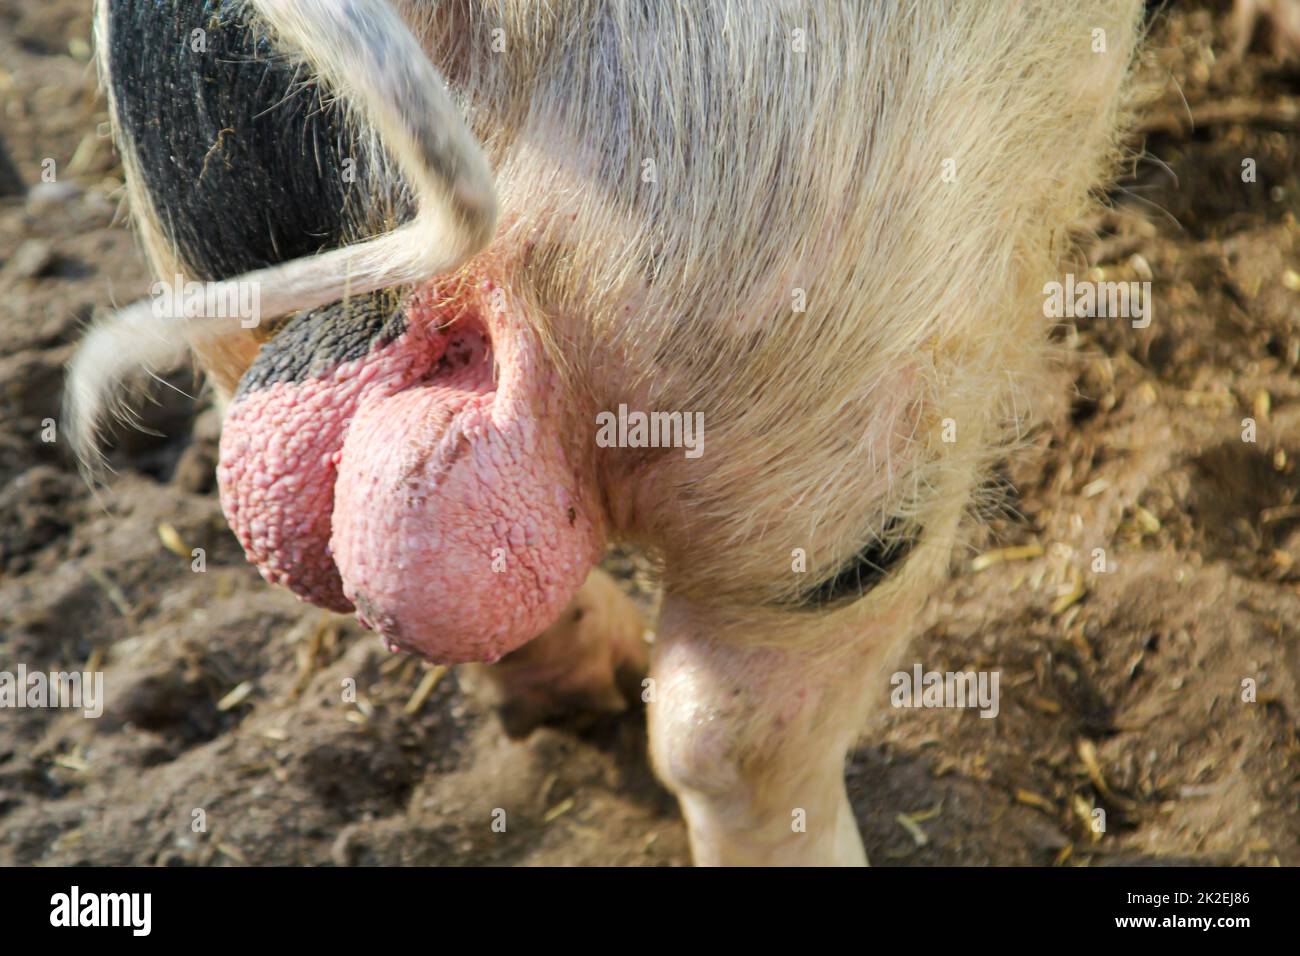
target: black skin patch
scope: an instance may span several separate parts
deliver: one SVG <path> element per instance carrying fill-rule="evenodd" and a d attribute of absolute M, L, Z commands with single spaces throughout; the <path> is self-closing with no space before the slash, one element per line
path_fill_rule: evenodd
<path fill-rule="evenodd" d="M 902 537 L 896 537 L 898 519 L 891 519 L 885 530 L 886 541 L 878 538 L 866 546 L 833 576 L 802 596 L 797 605 L 802 609 L 819 609 L 861 598 L 901 564 L 914 548 L 919 538 L 919 532 L 914 531 Z"/>
<path fill-rule="evenodd" d="M 407 328 L 403 297 L 398 290 L 383 290 L 371 294 L 296 314 L 282 325 L 271 340 L 264 344 L 241 379 L 235 394 L 235 400 L 248 393 L 278 383 L 297 384 L 315 377 L 323 377 L 339 364 L 359 359 L 398 338 Z"/>
<path fill-rule="evenodd" d="M 132 150 L 161 227 L 194 277 L 210 282 L 335 248 L 387 231 L 412 216 L 412 200 L 381 154 L 373 157 L 338 105 L 323 99 L 315 80 L 300 63 L 276 53 L 265 33 L 251 25 L 242 0 L 111 0 L 107 5 L 110 83 L 123 147 Z"/>

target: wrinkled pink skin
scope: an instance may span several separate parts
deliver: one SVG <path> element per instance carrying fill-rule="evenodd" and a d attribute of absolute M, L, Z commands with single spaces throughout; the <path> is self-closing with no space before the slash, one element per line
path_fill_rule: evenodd
<path fill-rule="evenodd" d="M 372 401 L 407 388 L 425 376 L 444 349 L 435 332 L 409 329 L 403 337 L 361 360 L 340 364 L 326 377 L 293 384 L 278 383 L 239 397 L 231 406 L 223 427 L 218 474 L 223 510 L 251 561 L 268 581 L 288 588 L 306 600 L 339 612 L 353 611 L 328 548 L 337 463 L 347 425 L 364 398 Z"/>
<path fill-rule="evenodd" d="M 255 390 L 232 403 L 224 426 L 218 475 L 225 514 L 249 557 L 269 581 L 288 587 L 307 600 L 338 611 L 355 609 L 359 620 L 396 647 L 439 662 L 495 661 L 545 630 L 563 610 L 601 553 L 604 530 L 577 471 L 570 466 L 558 431 L 566 417 L 556 413 L 554 377 L 535 338 L 518 316 L 488 313 L 479 301 L 450 314 L 425 293 L 408 304 L 408 328 L 399 338 L 317 379 Z"/>

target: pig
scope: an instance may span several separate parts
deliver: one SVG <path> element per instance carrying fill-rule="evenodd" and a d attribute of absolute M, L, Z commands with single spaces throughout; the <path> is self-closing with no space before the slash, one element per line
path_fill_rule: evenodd
<path fill-rule="evenodd" d="M 138 302 L 92 327 L 68 370 L 69 434 L 93 469 L 99 424 L 126 400 L 120 383 L 193 352 L 225 412 L 217 479 L 228 522 L 262 576 L 317 605 L 356 616 L 391 648 L 472 668 L 530 714 L 556 706 L 616 708 L 629 681 L 646 702 L 652 764 L 680 803 L 697 865 L 863 865 L 867 860 L 843 782 L 847 754 L 998 463 L 1025 433 L 1043 384 L 1047 350 L 1041 291 L 1122 155 L 1141 0 L 639 3 L 525 0 L 112 0 L 97 7 L 98 55 L 139 234 L 156 273 L 215 288 L 211 301 L 257 303 L 256 311 Z M 655 558 L 664 594 L 648 655 L 636 613 L 596 565 L 609 541 L 630 542 Z M 627 428 L 603 427 L 624 411 L 699 423 L 695 450 Z"/>

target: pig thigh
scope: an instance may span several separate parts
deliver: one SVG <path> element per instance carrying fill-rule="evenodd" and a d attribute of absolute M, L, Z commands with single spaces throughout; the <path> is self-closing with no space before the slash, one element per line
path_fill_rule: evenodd
<path fill-rule="evenodd" d="M 907 49 L 896 49 L 846 94 L 885 90 L 860 129 L 871 145 L 847 190 L 822 197 L 840 223 L 819 272 L 806 262 L 807 311 L 748 329 L 751 358 L 716 376 L 695 374 L 693 396 L 704 413 L 705 453 L 656 458 L 636 512 L 666 553 L 666 598 L 652 661 L 651 740 L 656 770 L 681 799 L 697 863 L 856 863 L 865 859 L 843 786 L 843 759 L 930 586 L 944 573 L 969 497 L 1031 413 L 1047 328 L 1040 305 L 1067 227 L 1111 169 L 1141 5 L 1136 1 L 1071 4 L 915 5 L 886 26 Z M 726 344 L 736 329 L 702 323 L 679 335 L 689 357 Z M 825 186 L 810 156 L 804 189 Z M 660 357 L 660 376 L 673 378 L 674 353 Z M 809 326 L 824 331 L 825 348 L 803 335 Z M 864 105 L 840 101 L 841 122 Z"/>

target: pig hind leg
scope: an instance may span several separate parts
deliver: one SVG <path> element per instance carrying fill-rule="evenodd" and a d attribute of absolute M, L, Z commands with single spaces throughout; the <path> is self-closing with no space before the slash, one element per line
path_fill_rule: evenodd
<path fill-rule="evenodd" d="M 891 327 L 859 340 L 895 342 L 918 329 L 937 329 L 933 341 L 916 341 L 917 373 L 896 379 L 909 394 L 892 432 L 912 436 L 897 456 L 860 456 L 847 468 L 842 450 L 813 454 L 821 434 L 850 435 L 885 416 L 885 404 L 839 430 L 813 428 L 812 410 L 789 416 L 788 432 L 772 426 L 745 436 L 726 432 L 749 408 L 701 403 L 712 428 L 708 465 L 666 459 L 657 475 L 679 469 L 692 506 L 659 509 L 682 525 L 664 533 L 667 595 L 651 662 L 650 746 L 657 773 L 679 797 L 697 862 L 708 864 L 856 864 L 865 860 L 842 778 L 844 760 L 870 705 L 887 693 L 887 675 L 926 589 L 945 572 L 960 514 L 1021 414 L 1015 396 L 1037 373 L 1039 351 L 1030 344 L 1045 337 L 1041 293 L 1072 218 L 1090 207 L 1089 191 L 1107 175 L 1122 114 L 1120 95 L 1135 41 L 1139 4 L 1133 0 L 1082 4 L 1010 4 L 1002 20 L 980 6 L 951 5 L 914 31 L 915 54 L 891 60 L 887 86 L 916 96 L 906 136 L 882 127 L 858 182 L 888 184 L 888 195 L 865 191 L 845 215 L 862 215 L 851 238 L 880 227 L 878 240 L 845 247 L 871 250 L 871 259 L 822 276 L 863 332 L 886 319 Z M 778 610 L 793 576 L 778 559 L 807 544 L 809 582 L 840 580 L 836 567 L 848 548 L 839 529 L 853 531 L 880 512 L 906 515 L 916 541 L 844 608 L 815 588 L 802 612 Z M 850 355 L 842 351 L 787 349 L 779 366 L 764 365 L 751 390 L 743 363 L 725 384 L 734 395 L 831 394 L 834 382 L 854 382 L 862 392 L 888 378 L 872 345 Z M 873 271 L 907 280 L 907 300 L 834 283 L 836 277 Z M 991 90 L 1001 91 L 994 132 L 969 120 Z M 933 188 L 948 156 L 957 156 L 960 178 L 951 190 Z M 772 387 L 776 375 L 828 384 L 803 392 Z M 798 489 L 820 488 L 812 508 L 789 507 Z M 904 201 L 916 204 L 907 222 L 890 222 L 887 212 Z M 915 499 L 893 506 L 887 493 L 915 486 Z M 945 418 L 961 426 L 955 443 L 938 437 Z M 951 56 L 935 58 L 931 45 L 942 37 Z M 745 469 L 746 454 L 774 466 Z M 898 472 L 892 482 L 880 480 L 890 461 Z M 955 257 L 934 256 L 933 249 L 962 249 Z M 924 77 L 909 73 L 909 64 L 926 64 Z M 813 306 L 800 322 L 816 321 Z"/>
<path fill-rule="evenodd" d="M 463 687 L 497 711 L 508 736 L 521 737 L 545 722 L 576 726 L 590 721 L 595 715 L 621 712 L 640 699 L 643 679 L 648 666 L 648 646 L 644 640 L 645 626 L 641 613 L 608 574 L 595 567 L 561 616 L 539 636 L 494 664 L 465 664 L 460 673 Z"/>
<path fill-rule="evenodd" d="M 651 752 L 657 773 L 677 795 L 688 825 L 693 857 L 697 865 L 864 865 L 867 861 L 844 783 L 844 761 L 866 715 L 874 680 L 893 656 L 900 632 L 892 614 L 884 614 L 850 640 L 842 633 L 835 640 L 795 649 L 754 647 L 740 641 L 737 634 L 698 605 L 668 597 L 653 654 L 650 713 Z"/>

